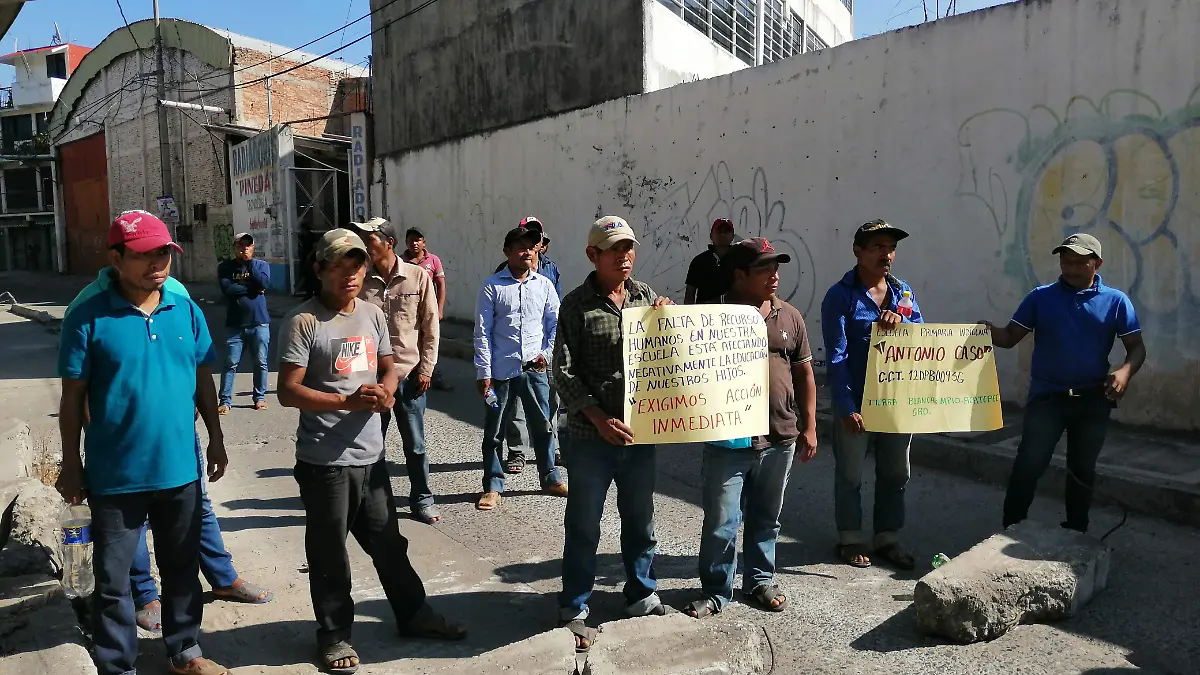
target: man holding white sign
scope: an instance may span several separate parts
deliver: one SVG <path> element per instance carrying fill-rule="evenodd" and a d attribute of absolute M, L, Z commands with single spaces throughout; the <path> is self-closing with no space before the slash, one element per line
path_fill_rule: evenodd
<path fill-rule="evenodd" d="M 725 299 L 727 303 L 753 306 L 766 323 L 769 376 L 768 389 L 769 432 L 762 436 L 704 445 L 703 462 L 703 504 L 705 513 L 699 557 L 699 573 L 704 595 L 685 609 L 693 617 L 700 618 L 721 612 L 732 599 L 736 559 L 736 541 L 739 524 L 745 520 L 743 595 L 763 610 L 776 612 L 784 610 L 788 601 L 779 586 L 773 583 L 776 542 L 780 528 L 779 518 L 798 440 L 801 444 L 799 460 L 807 463 L 816 455 L 816 387 L 806 326 L 799 310 L 777 297 L 780 264 L 790 263 L 790 254 L 777 253 L 766 238 L 752 238 L 733 246 L 723 259 L 722 266 L 732 271 L 733 286 Z"/>
<path fill-rule="evenodd" d="M 598 632 L 584 624 L 589 615 L 588 600 L 594 588 L 601 519 L 609 486 L 615 481 L 622 526 L 622 556 L 628 579 L 625 586 L 626 610 L 631 616 L 662 615 L 666 611 L 659 598 L 653 565 L 656 543 L 654 532 L 655 446 L 634 444 L 633 432 L 623 420 L 625 390 L 622 309 L 649 306 L 659 308 L 672 302 L 656 294 L 647 284 L 631 279 L 638 241 L 629 225 L 622 218 L 610 216 L 597 220 L 588 233 L 586 254 L 596 268 L 581 285 L 562 299 L 552 364 L 558 393 L 568 409 L 572 444 L 568 450 L 572 480 L 566 508 L 563 562 L 563 589 L 559 596 L 559 621 L 575 634 L 577 650 L 589 649 Z"/>

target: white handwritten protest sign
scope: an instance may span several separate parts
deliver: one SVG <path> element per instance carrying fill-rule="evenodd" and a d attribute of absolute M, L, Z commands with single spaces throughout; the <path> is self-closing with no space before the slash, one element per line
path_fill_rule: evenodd
<path fill-rule="evenodd" d="M 766 325 L 755 307 L 736 305 L 669 306 L 657 309 L 645 307 L 622 310 L 622 319 L 626 383 L 624 420 L 632 429 L 637 444 L 720 441 L 766 434 L 768 430 L 768 351 Z"/>

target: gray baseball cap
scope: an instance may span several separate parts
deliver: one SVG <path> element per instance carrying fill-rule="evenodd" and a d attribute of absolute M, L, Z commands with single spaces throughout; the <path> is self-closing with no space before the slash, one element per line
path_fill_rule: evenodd
<path fill-rule="evenodd" d="M 1056 255 L 1066 250 L 1085 256 L 1093 255 L 1098 259 L 1102 259 L 1102 251 L 1101 244 L 1097 238 L 1089 234 L 1077 233 L 1069 236 L 1057 247 L 1052 251 L 1052 255 Z"/>
<path fill-rule="evenodd" d="M 363 233 L 379 233 L 383 236 L 400 241 L 396 231 L 395 226 L 386 219 L 379 217 L 374 217 L 363 223 L 353 222 L 350 223 L 351 228 Z"/>

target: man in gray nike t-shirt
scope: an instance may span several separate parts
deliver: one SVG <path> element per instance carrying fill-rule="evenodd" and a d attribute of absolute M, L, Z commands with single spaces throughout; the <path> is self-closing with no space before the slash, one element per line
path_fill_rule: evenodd
<path fill-rule="evenodd" d="M 367 249 L 359 237 L 345 229 L 327 231 L 315 247 L 316 271 L 322 285 L 319 295 L 295 309 L 285 320 L 281 339 L 278 393 L 280 404 L 301 410 L 297 435 L 297 460 L 294 472 L 305 511 L 305 544 L 310 592 L 318 625 L 317 635 L 321 664 L 327 671 L 352 672 L 360 662 L 350 642 L 354 616 L 353 583 L 346 545 L 347 534 L 352 534 L 372 560 L 402 635 L 457 640 L 465 636 L 465 628 L 442 617 L 428 605 L 422 581 L 408 559 L 408 541 L 400 534 L 384 449 L 380 413 L 393 407 L 399 380 L 383 310 L 357 298 L 366 274 Z"/>
<path fill-rule="evenodd" d="M 320 392 L 350 396 L 364 385 L 378 384 L 378 358 L 393 354 L 384 312 L 370 303 L 357 301 L 349 314 L 329 309 L 315 297 L 295 308 L 285 324 L 280 346 L 282 362 L 307 365 L 302 385 Z M 383 452 L 383 437 L 378 413 L 371 410 L 302 411 L 297 432 L 296 456 L 299 461 L 324 466 L 363 466 L 375 463 Z"/>

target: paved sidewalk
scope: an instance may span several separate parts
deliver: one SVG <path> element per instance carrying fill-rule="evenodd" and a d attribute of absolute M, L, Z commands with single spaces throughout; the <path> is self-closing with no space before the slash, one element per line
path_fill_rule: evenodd
<path fill-rule="evenodd" d="M 1133 511 L 1200 528 L 1200 436 L 1163 432 L 1112 424 L 1098 465 L 1097 504 L 1122 505 Z M 989 432 L 919 435 L 914 438 L 911 456 L 914 463 L 999 486 L 1006 485 L 1022 432 L 1023 422 L 1021 410 L 1006 406 L 1004 428 Z M 472 327 L 460 322 L 446 322 L 443 326 L 443 357 L 473 359 Z M 1068 477 L 1065 461 L 1066 437 L 1058 445 L 1050 470 L 1039 486 L 1040 494 L 1061 497 Z M 827 438 L 832 422 L 828 390 L 822 385 L 818 390 L 818 414 L 822 432 Z"/>

